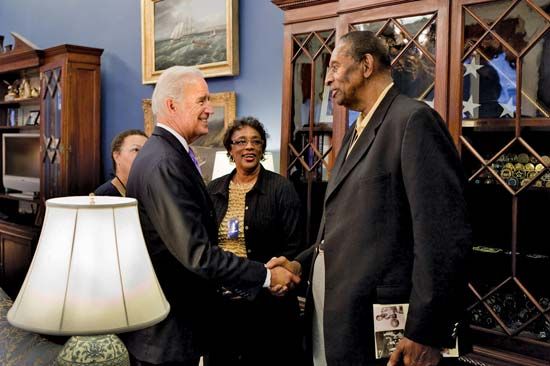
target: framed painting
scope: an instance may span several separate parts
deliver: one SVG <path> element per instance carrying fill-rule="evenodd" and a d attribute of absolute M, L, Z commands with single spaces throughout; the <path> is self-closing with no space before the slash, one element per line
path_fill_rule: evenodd
<path fill-rule="evenodd" d="M 174 65 L 199 67 L 206 77 L 237 75 L 239 71 L 238 32 L 238 0 L 141 0 L 142 36 L 142 80 L 144 84 L 155 83 L 162 71 Z"/>

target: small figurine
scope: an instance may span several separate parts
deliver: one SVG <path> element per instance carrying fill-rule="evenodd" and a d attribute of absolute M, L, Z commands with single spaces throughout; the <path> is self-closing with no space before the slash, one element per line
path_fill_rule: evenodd
<path fill-rule="evenodd" d="M 29 80 L 25 77 L 23 77 L 19 86 L 19 98 L 23 99 L 30 98 L 31 96 L 31 88 Z"/>
<path fill-rule="evenodd" d="M 5 80 L 3 81 L 7 86 L 8 84 L 7 93 L 4 97 L 4 100 L 7 101 L 11 101 L 15 100 L 18 96 L 18 90 L 15 85 L 16 81 L 11 84 Z"/>
<path fill-rule="evenodd" d="M 31 89 L 30 96 L 33 98 L 35 98 L 39 96 L 40 94 L 40 90 L 38 86 L 38 88 L 36 87 L 32 87 Z"/>

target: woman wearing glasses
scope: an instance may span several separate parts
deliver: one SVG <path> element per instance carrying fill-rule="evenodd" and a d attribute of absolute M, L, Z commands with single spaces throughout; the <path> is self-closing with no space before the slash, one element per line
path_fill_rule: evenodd
<path fill-rule="evenodd" d="M 228 128 L 223 139 L 230 160 L 234 161 L 236 168 L 229 174 L 212 181 L 207 187 L 217 215 L 219 244 L 223 249 L 253 260 L 264 262 L 281 255 L 295 256 L 301 249 L 300 201 L 294 187 L 286 178 L 267 170 L 260 164 L 266 148 L 266 133 L 262 124 L 253 116 L 235 120 Z M 217 315 L 220 319 L 214 348 L 209 357 L 208 366 L 231 365 L 301 365 L 301 334 L 298 323 L 299 317 L 299 308 L 296 295 L 292 293 L 282 297 L 275 297 L 266 290 L 251 301 L 229 292 L 223 292 L 222 305 Z"/>
<path fill-rule="evenodd" d="M 126 193 L 126 186 L 131 166 L 135 158 L 147 139 L 147 135 L 143 131 L 135 129 L 131 129 L 122 132 L 115 136 L 111 144 L 111 155 L 114 172 L 114 177 L 97 188 L 94 193 L 95 195 L 112 196 L 118 196 L 125 197 Z"/>

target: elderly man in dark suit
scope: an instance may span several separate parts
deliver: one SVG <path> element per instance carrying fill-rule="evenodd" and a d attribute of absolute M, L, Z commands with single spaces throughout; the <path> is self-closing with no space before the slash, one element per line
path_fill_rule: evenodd
<path fill-rule="evenodd" d="M 152 107 L 157 123 L 152 135 L 145 144 L 134 162 L 129 176 L 127 193 L 138 200 L 141 224 L 151 259 L 161 286 L 171 306 L 171 311 L 167 319 L 152 327 L 122 335 L 135 365 L 161 364 L 168 365 L 197 365 L 201 354 L 205 353 L 205 340 L 207 333 L 213 331 L 209 324 L 215 315 L 218 294 L 217 289 L 222 286 L 245 298 L 253 298 L 265 287 L 270 287 L 276 292 L 291 286 L 300 279 L 287 270 L 267 270 L 263 264 L 238 257 L 217 247 L 217 226 L 215 213 L 200 172 L 200 168 L 189 144 L 208 131 L 208 118 L 213 113 L 207 85 L 201 73 L 196 69 L 177 66 L 168 69 L 160 76 L 152 96 Z"/>
<path fill-rule="evenodd" d="M 440 348 L 454 345 L 453 334 L 462 309 L 462 298 L 466 288 L 465 261 L 471 245 L 471 233 L 464 196 L 464 181 L 460 162 L 450 134 L 440 116 L 425 104 L 399 94 L 392 82 L 389 57 L 385 45 L 372 32 L 350 32 L 341 38 L 331 57 L 326 83 L 330 87 L 335 103 L 363 113 L 344 137 L 342 148 L 335 162 L 326 192 L 323 217 L 318 237 L 319 242 L 292 262 L 280 257 L 269 262 L 268 267 L 283 265 L 297 273 L 305 266 L 312 266 L 306 314 L 311 320 L 311 345 L 314 365 L 372 365 L 382 363 L 375 360 L 373 329 L 373 304 L 410 303 L 404 337 L 398 344 L 387 365 L 434 366 L 440 361 Z"/>

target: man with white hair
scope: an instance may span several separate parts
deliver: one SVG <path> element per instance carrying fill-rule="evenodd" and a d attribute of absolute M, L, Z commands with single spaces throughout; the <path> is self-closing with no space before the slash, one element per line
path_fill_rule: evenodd
<path fill-rule="evenodd" d="M 152 327 L 122 335 L 135 365 L 197 365 L 200 357 L 207 349 L 205 340 L 215 313 L 218 294 L 217 289 L 222 286 L 245 298 L 253 298 L 266 286 L 274 292 L 279 292 L 299 282 L 299 278 L 288 271 L 281 268 L 266 270 L 264 264 L 238 257 L 217 247 L 217 231 L 216 217 L 202 178 L 198 164 L 189 145 L 200 136 L 208 133 L 208 119 L 213 113 L 207 85 L 200 71 L 193 68 L 177 66 L 168 69 L 161 75 L 153 92 L 152 105 L 157 124 L 151 136 L 145 144 L 134 162 L 129 176 L 127 193 L 138 200 L 141 224 L 153 265 L 162 288 L 171 306 L 171 311 L 166 320 Z"/>

